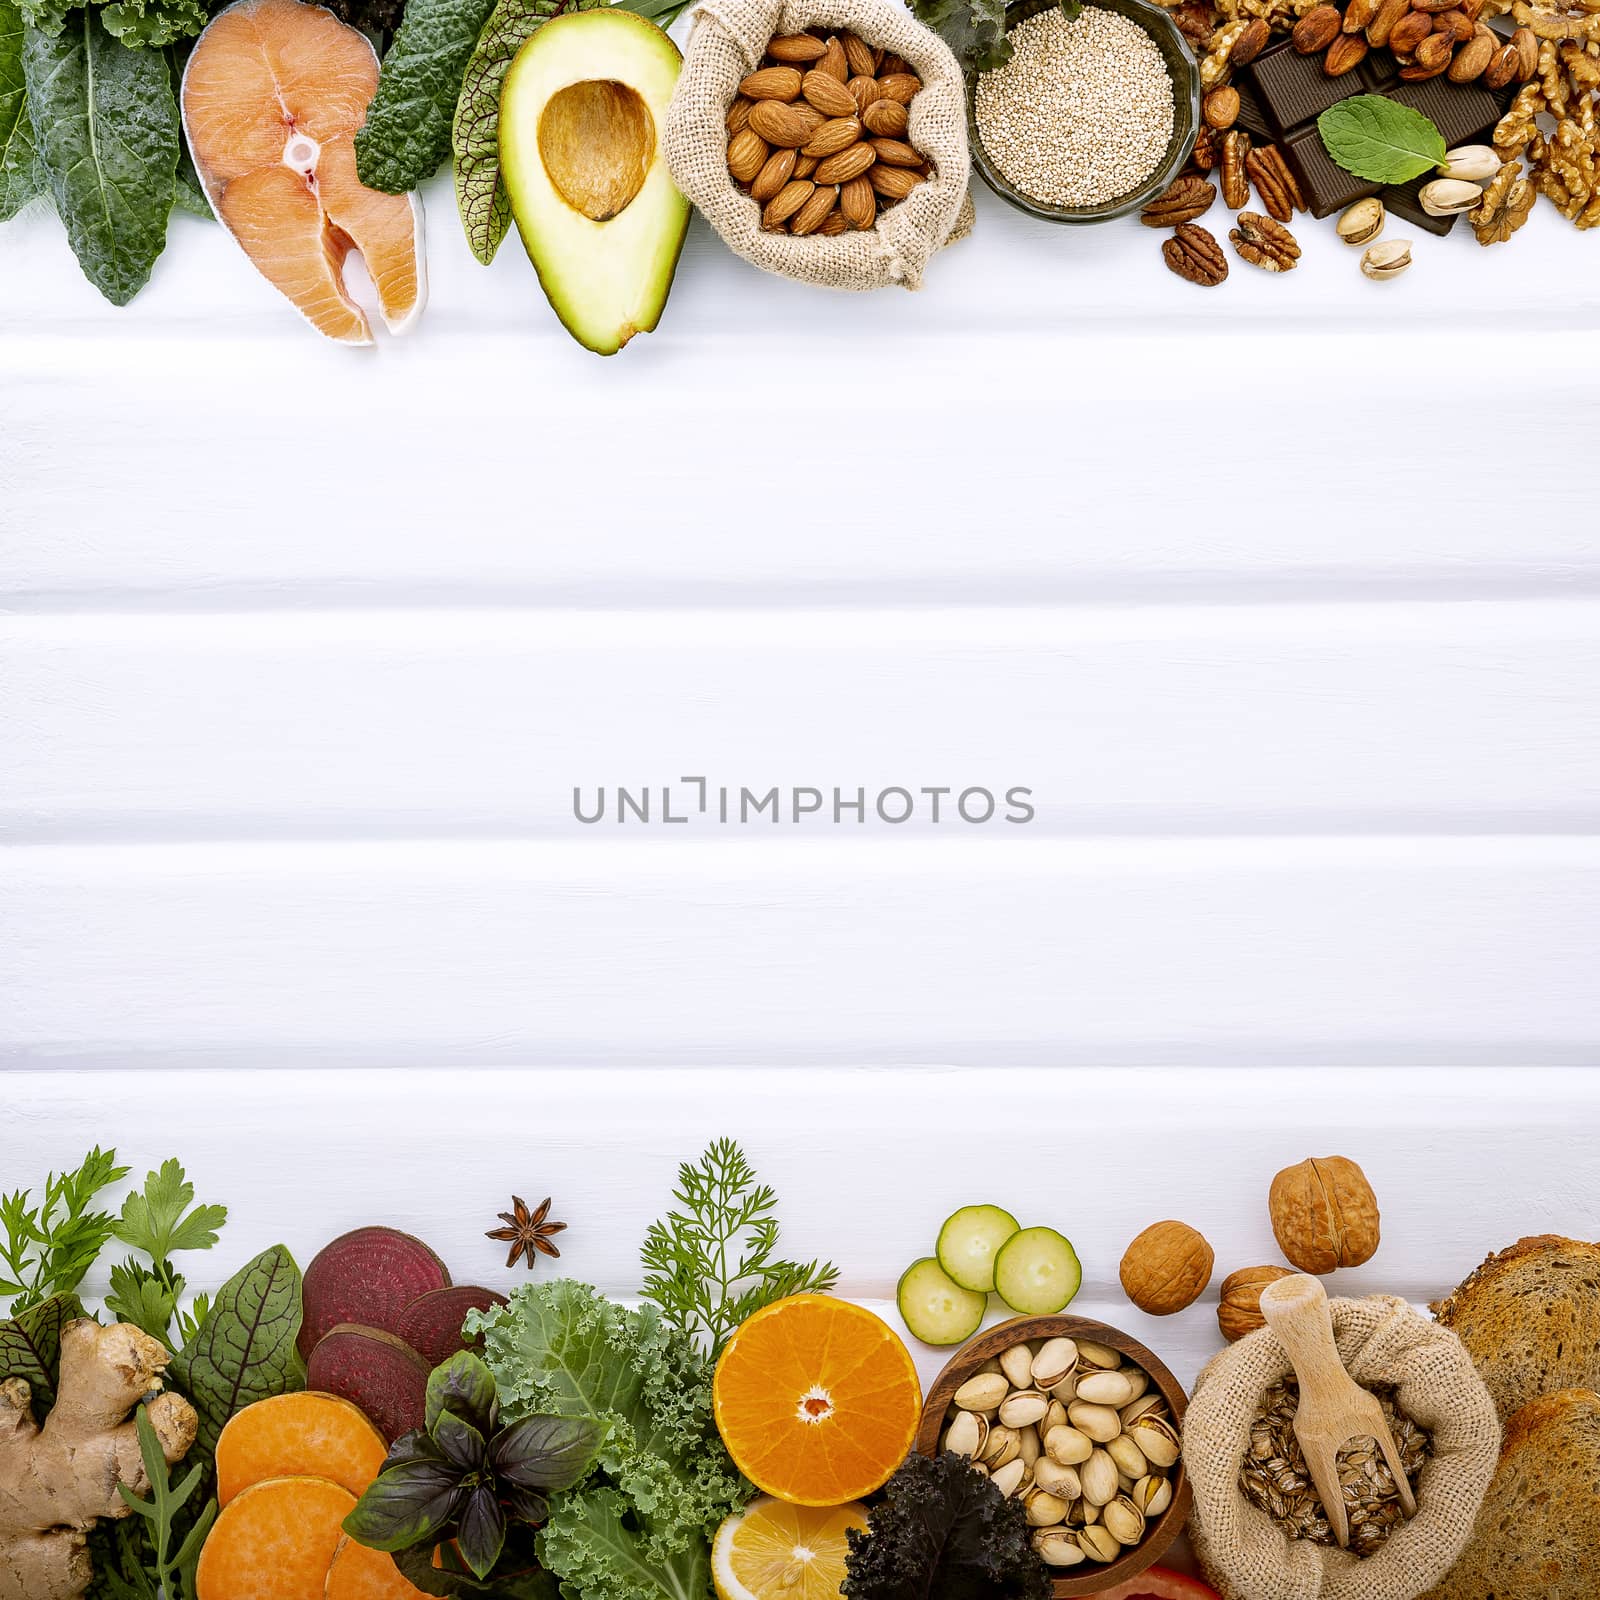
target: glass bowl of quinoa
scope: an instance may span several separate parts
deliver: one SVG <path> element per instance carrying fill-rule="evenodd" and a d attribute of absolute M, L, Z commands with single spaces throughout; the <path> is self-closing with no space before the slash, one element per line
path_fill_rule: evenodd
<path fill-rule="evenodd" d="M 1198 65 L 1190 46 L 1167 11 L 1144 0 L 1085 0 L 1076 19 L 1069 19 L 1057 0 L 1018 0 L 1005 11 L 1012 56 L 1003 68 L 968 73 L 967 98 L 973 163 L 989 186 L 1012 205 L 1039 218 L 1062 223 L 1097 223 L 1133 213 L 1168 186 L 1187 162 L 1199 127 L 1201 94 Z"/>

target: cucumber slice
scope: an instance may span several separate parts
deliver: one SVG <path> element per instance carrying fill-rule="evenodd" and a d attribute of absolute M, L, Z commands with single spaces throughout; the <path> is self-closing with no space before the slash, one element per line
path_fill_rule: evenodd
<path fill-rule="evenodd" d="M 902 1275 L 897 1288 L 897 1306 L 907 1327 L 916 1338 L 929 1345 L 955 1345 L 963 1342 L 976 1332 L 982 1321 L 988 1296 L 965 1289 L 952 1281 L 934 1258 L 925 1258 L 916 1262 Z"/>
<path fill-rule="evenodd" d="M 947 1219 L 939 1233 L 936 1249 L 939 1264 L 957 1285 L 970 1291 L 987 1294 L 995 1289 L 995 1257 L 1002 1245 L 1019 1230 L 1019 1222 L 1008 1212 L 992 1204 L 962 1207 Z"/>
<path fill-rule="evenodd" d="M 1082 1282 L 1082 1267 L 1071 1243 L 1057 1231 L 1046 1227 L 1034 1227 L 1014 1233 L 1002 1246 L 994 1260 L 996 1288 L 1004 1302 L 1015 1311 L 1028 1315 L 1052 1315 L 1064 1309 L 1076 1295 Z"/>

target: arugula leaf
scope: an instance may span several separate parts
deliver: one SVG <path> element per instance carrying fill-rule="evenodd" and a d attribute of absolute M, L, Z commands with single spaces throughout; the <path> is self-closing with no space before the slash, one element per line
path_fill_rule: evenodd
<path fill-rule="evenodd" d="M 26 32 L 22 57 L 29 101 L 45 169 L 73 250 L 86 276 L 112 304 L 125 305 L 144 286 L 165 244 L 167 222 L 173 203 L 180 142 L 179 117 L 166 59 L 160 51 L 129 48 L 110 36 L 93 7 L 73 14 L 64 30 L 53 37 L 32 26 Z"/>
<path fill-rule="evenodd" d="M 404 194 L 432 175 L 451 156 L 452 122 L 466 67 L 496 0 L 408 0 L 404 18 L 383 61 L 379 85 L 355 140 L 359 178 L 366 186 L 392 194 Z"/>
<path fill-rule="evenodd" d="M 159 1439 L 143 1405 L 136 1411 L 136 1428 L 142 1462 L 152 1490 L 149 1501 L 138 1498 L 126 1484 L 118 1483 L 118 1492 L 129 1511 L 145 1522 L 152 1559 L 146 1564 L 144 1575 L 156 1593 L 176 1597 L 180 1579 L 186 1596 L 194 1594 L 195 1574 L 200 1551 L 219 1510 L 215 1501 L 210 1502 L 188 1530 L 175 1552 L 172 1547 L 176 1537 L 176 1519 L 200 1483 L 205 1471 L 204 1464 L 195 1464 L 179 1484 L 172 1487 L 169 1470 Z"/>
<path fill-rule="evenodd" d="M 0 1379 L 20 1378 L 28 1383 L 35 1408 L 43 1414 L 52 1406 L 59 1365 L 61 1336 L 66 1324 L 85 1315 L 84 1308 L 75 1294 L 59 1294 L 25 1310 L 0 1325 Z"/>
<path fill-rule="evenodd" d="M 31 1206 L 32 1192 L 20 1190 L 0 1197 L 0 1226 L 7 1238 L 0 1250 L 0 1266 L 8 1276 L 0 1279 L 0 1298 L 9 1298 L 12 1315 L 57 1294 L 69 1294 L 77 1288 L 110 1237 L 114 1220 L 110 1214 L 87 1209 L 101 1191 L 127 1176 L 128 1168 L 116 1166 L 115 1152 L 94 1148 L 74 1172 L 47 1175 L 43 1204 Z"/>
<path fill-rule="evenodd" d="M 911 8 L 918 19 L 943 37 L 963 67 L 988 70 L 1002 66 L 1010 59 L 1012 48 L 1006 37 L 1005 11 L 1007 0 L 911 0 Z"/>
<path fill-rule="evenodd" d="M 252 1402 L 304 1387 L 305 1369 L 295 1345 L 302 1321 L 301 1275 L 286 1247 L 278 1244 L 259 1254 L 223 1286 L 198 1331 L 171 1363 L 173 1384 L 192 1402 L 199 1416 L 197 1447 L 209 1461 L 223 1426 L 239 1410 Z"/>
<path fill-rule="evenodd" d="M 36 143 L 28 109 L 22 62 L 24 30 L 21 15 L 11 0 L 0 0 L 0 223 L 10 218 L 45 188 L 45 178 L 37 156 Z"/>
<path fill-rule="evenodd" d="M 499 0 L 465 68 L 452 126 L 455 184 L 461 221 L 470 247 L 481 264 L 490 265 L 509 228 L 511 219 L 509 199 L 500 177 L 499 146 L 500 97 L 505 78 L 516 54 L 544 23 L 561 14 L 605 6 L 609 0 Z"/>
<path fill-rule="evenodd" d="M 1403 184 L 1442 163 L 1446 155 L 1445 140 L 1427 116 L 1382 95 L 1355 95 L 1333 105 L 1318 118 L 1319 133 L 1330 157 L 1346 170 L 1369 181 L 1386 184 Z"/>
<path fill-rule="evenodd" d="M 659 1306 L 666 1321 L 688 1337 L 705 1339 L 714 1361 L 733 1332 L 761 1307 L 799 1292 L 829 1292 L 839 1276 L 833 1264 L 815 1261 L 801 1264 L 773 1259 L 778 1240 L 777 1197 L 770 1187 L 757 1185 L 754 1172 L 739 1144 L 726 1138 L 711 1145 L 696 1164 L 681 1164 L 674 1196 L 680 1208 L 650 1227 L 640 1255 L 646 1272 L 642 1293 Z"/>

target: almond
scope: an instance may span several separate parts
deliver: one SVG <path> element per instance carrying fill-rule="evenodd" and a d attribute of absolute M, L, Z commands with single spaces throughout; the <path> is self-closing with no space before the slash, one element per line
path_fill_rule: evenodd
<path fill-rule="evenodd" d="M 840 192 L 840 210 L 850 227 L 859 230 L 870 228 L 876 220 L 876 196 L 867 178 L 863 176 L 851 180 L 842 186 Z"/>
<path fill-rule="evenodd" d="M 1515 80 L 1519 70 L 1519 54 L 1515 45 L 1508 42 L 1494 52 L 1483 76 L 1484 85 L 1495 92 Z"/>
<path fill-rule="evenodd" d="M 874 165 L 865 176 L 875 193 L 892 203 L 902 200 L 923 181 L 919 175 L 905 168 Z"/>
<path fill-rule="evenodd" d="M 1457 8 L 1458 0 L 1411 0 L 1412 10 L 1418 12 L 1433 15 Z"/>
<path fill-rule="evenodd" d="M 1449 64 L 1454 51 L 1454 40 L 1449 34 L 1431 34 L 1417 45 L 1415 52 L 1415 62 L 1418 67 L 1430 70 L 1436 69 L 1443 71 Z"/>
<path fill-rule="evenodd" d="M 762 227 L 772 231 L 800 211 L 812 197 L 816 187 L 811 181 L 791 181 L 770 201 L 763 212 Z"/>
<path fill-rule="evenodd" d="M 862 123 L 852 115 L 828 120 L 814 133 L 811 139 L 802 149 L 802 155 L 822 159 L 836 154 L 848 148 L 860 139 L 862 131 Z"/>
<path fill-rule="evenodd" d="M 847 32 L 841 36 L 840 42 L 844 51 L 850 75 L 873 76 L 876 71 L 876 57 L 874 51 L 869 47 L 856 34 Z"/>
<path fill-rule="evenodd" d="M 747 128 L 735 134 L 728 145 L 727 160 L 730 173 L 738 183 L 750 183 L 762 169 L 770 154 L 768 145 L 757 135 Z"/>
<path fill-rule="evenodd" d="M 1431 35 L 1432 25 L 1429 16 L 1413 11 L 1409 12 L 1394 24 L 1387 41 L 1389 49 L 1398 56 L 1407 57 L 1415 50 L 1420 42 Z"/>
<path fill-rule="evenodd" d="M 899 137 L 907 131 L 909 120 L 908 109 L 897 101 L 882 99 L 871 102 L 860 115 L 866 129 L 873 134 L 884 137 Z"/>
<path fill-rule="evenodd" d="M 1433 27 L 1434 33 L 1449 34 L 1455 43 L 1465 43 L 1473 37 L 1474 25 L 1464 12 L 1457 8 L 1435 15 Z"/>
<path fill-rule="evenodd" d="M 806 179 L 812 177 L 818 164 L 818 158 L 797 154 L 797 160 L 792 176 L 796 179 Z"/>
<path fill-rule="evenodd" d="M 790 233 L 796 236 L 804 236 L 815 232 L 834 209 L 839 197 L 839 188 L 818 185 L 811 196 L 795 215 L 790 223 Z"/>
<path fill-rule="evenodd" d="M 771 100 L 786 102 L 795 100 L 801 92 L 802 74 L 794 66 L 775 66 L 761 69 L 746 76 L 739 85 L 739 93 L 754 101 Z"/>
<path fill-rule="evenodd" d="M 914 75 L 902 73 L 881 76 L 878 81 L 881 96 L 904 105 L 908 106 L 922 87 L 921 80 Z"/>
<path fill-rule="evenodd" d="M 1518 77 L 1524 82 L 1529 81 L 1538 69 L 1540 50 L 1538 40 L 1530 27 L 1524 25 L 1517 28 L 1511 36 L 1511 42 L 1517 49 L 1519 58 Z"/>
<path fill-rule="evenodd" d="M 815 126 L 809 117 L 803 114 L 803 109 L 778 101 L 764 100 L 756 103 L 750 112 L 748 127 L 769 145 L 797 148 L 809 141 Z"/>
<path fill-rule="evenodd" d="M 1398 22 L 1409 13 L 1409 0 L 1384 0 L 1365 32 L 1369 42 L 1374 48 L 1383 48 L 1389 44 L 1391 33 Z"/>
<path fill-rule="evenodd" d="M 1333 5 L 1318 5 L 1299 20 L 1291 34 L 1292 47 L 1297 53 L 1305 55 L 1316 54 L 1326 49 L 1339 34 L 1342 20 L 1339 12 Z"/>
<path fill-rule="evenodd" d="M 841 235 L 849 230 L 850 225 L 840 210 L 836 209 L 832 210 L 817 231 L 819 236 L 829 237 Z"/>
<path fill-rule="evenodd" d="M 911 145 L 897 139 L 880 137 L 867 141 L 875 152 L 878 162 L 892 166 L 920 169 L 923 157 Z"/>
<path fill-rule="evenodd" d="M 1271 27 L 1264 19 L 1256 18 L 1249 23 L 1233 44 L 1228 56 L 1229 64 L 1238 67 L 1247 65 L 1259 55 L 1271 38 Z"/>
<path fill-rule="evenodd" d="M 1338 77 L 1350 72 L 1363 61 L 1369 52 L 1369 46 L 1363 34 L 1341 34 L 1328 49 L 1323 59 L 1324 73 L 1330 77 Z"/>
<path fill-rule="evenodd" d="M 880 101 L 881 93 L 876 78 L 868 76 L 858 76 L 850 79 L 846 86 L 852 97 L 858 115 L 864 112 L 868 106 Z"/>
<path fill-rule="evenodd" d="M 914 70 L 904 58 L 895 53 L 886 53 L 881 60 L 877 69 L 880 74 L 914 74 Z"/>
<path fill-rule="evenodd" d="M 752 102 L 742 96 L 735 99 L 730 107 L 725 120 L 726 129 L 731 135 L 739 132 L 748 126 Z"/>
<path fill-rule="evenodd" d="M 869 144 L 858 143 L 818 164 L 815 175 L 818 184 L 842 184 L 862 175 L 877 161 L 876 153 Z"/>
<path fill-rule="evenodd" d="M 825 53 L 826 48 L 824 42 L 811 34 L 802 33 L 773 38 L 769 44 L 767 53 L 779 63 L 802 65 L 819 60 Z"/>
<path fill-rule="evenodd" d="M 752 198 L 763 205 L 775 197 L 793 177 L 797 159 L 797 152 L 793 147 L 776 151 L 770 156 L 751 184 L 750 193 Z"/>
<path fill-rule="evenodd" d="M 1457 83 L 1469 83 L 1483 75 L 1496 53 L 1495 44 L 1488 38 L 1476 37 L 1463 45 L 1453 58 L 1448 69 L 1448 78 Z"/>
<path fill-rule="evenodd" d="M 850 76 L 847 58 L 840 42 L 836 37 L 830 37 L 826 43 L 824 54 L 817 63 L 818 69 L 827 72 L 843 84 L 847 83 Z"/>
<path fill-rule="evenodd" d="M 1347 33 L 1363 32 L 1376 16 L 1379 0 L 1349 0 L 1343 16 L 1342 30 Z"/>
<path fill-rule="evenodd" d="M 815 68 L 805 72 L 801 85 L 801 92 L 807 102 L 827 118 L 853 117 L 857 111 L 857 102 L 846 86 L 828 72 Z"/>

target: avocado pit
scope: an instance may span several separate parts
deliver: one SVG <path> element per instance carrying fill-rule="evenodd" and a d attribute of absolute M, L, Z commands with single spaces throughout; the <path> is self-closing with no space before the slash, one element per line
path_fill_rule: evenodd
<path fill-rule="evenodd" d="M 655 122 L 645 101 L 630 86 L 612 79 L 593 79 L 571 83 L 551 96 L 540 114 L 537 146 L 551 184 L 570 207 L 596 222 L 610 221 L 629 206 L 641 190 L 654 158 L 656 142 Z"/>

